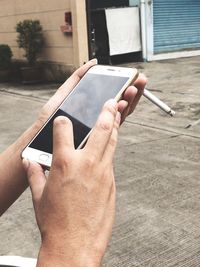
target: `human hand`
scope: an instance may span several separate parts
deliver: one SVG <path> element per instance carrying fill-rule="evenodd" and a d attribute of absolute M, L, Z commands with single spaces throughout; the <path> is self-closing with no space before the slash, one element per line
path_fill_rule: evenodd
<path fill-rule="evenodd" d="M 88 70 L 91 67 L 97 64 L 97 60 L 96 59 L 92 59 L 75 71 L 66 81 L 56 92 L 44 106 L 39 114 L 38 121 L 40 126 L 44 124 L 48 118 L 55 110 L 61 103 L 66 96 L 70 93 L 80 80 Z M 127 116 L 131 114 L 135 108 L 142 94 L 146 83 L 146 79 L 144 75 L 140 74 L 136 81 L 131 85 L 127 88 L 123 95 L 122 100 L 119 101 L 119 110 L 122 115 L 121 123 L 122 122 L 123 122 Z"/>
<path fill-rule="evenodd" d="M 115 211 L 115 184 L 113 172 L 113 159 L 117 141 L 118 129 L 120 122 L 120 114 L 118 111 L 118 104 L 113 100 L 106 103 L 88 140 L 84 148 L 79 150 L 74 149 L 72 125 L 70 121 L 64 117 L 55 118 L 53 132 L 53 158 L 51 170 L 47 179 L 40 165 L 24 160 L 24 164 L 31 189 L 36 217 L 37 222 L 41 233 L 42 243 L 40 254 L 37 266 L 83 266 L 100 266 L 101 261 L 111 234 Z"/>

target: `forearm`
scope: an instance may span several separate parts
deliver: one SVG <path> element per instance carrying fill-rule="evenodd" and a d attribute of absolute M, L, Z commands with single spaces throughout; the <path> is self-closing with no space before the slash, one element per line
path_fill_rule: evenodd
<path fill-rule="evenodd" d="M 18 138 L 17 141 L 7 148 L 0 156 L 0 215 L 2 215 L 15 201 L 23 192 L 27 187 L 28 185 L 25 172 L 22 165 L 21 154 L 22 150 L 36 133 L 39 129 L 41 127 L 41 123 L 39 121 L 35 123 Z"/>

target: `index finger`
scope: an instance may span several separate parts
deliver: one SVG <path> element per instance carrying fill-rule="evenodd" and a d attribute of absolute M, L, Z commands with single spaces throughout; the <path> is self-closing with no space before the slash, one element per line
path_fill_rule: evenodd
<path fill-rule="evenodd" d="M 129 114 L 133 112 L 140 99 L 143 94 L 145 86 L 146 86 L 147 80 L 146 76 L 144 74 L 140 73 L 137 79 L 134 83 L 134 85 L 137 89 L 138 91 L 136 96 L 133 101 L 131 106 L 130 107 Z"/>

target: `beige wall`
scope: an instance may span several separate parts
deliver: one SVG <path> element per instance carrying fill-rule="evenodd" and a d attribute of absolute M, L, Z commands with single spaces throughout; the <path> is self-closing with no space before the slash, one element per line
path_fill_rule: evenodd
<path fill-rule="evenodd" d="M 88 60 L 89 55 L 88 54 L 88 47 L 87 28 L 86 7 L 85 0 L 71 0 L 72 19 L 73 29 L 73 37 L 74 57 L 74 63 L 76 67 L 77 67 L 81 65 Z"/>
<path fill-rule="evenodd" d="M 58 65 L 66 66 L 67 69 L 72 70 L 81 65 L 88 60 L 87 28 L 86 21 L 85 0 L 58 0 L 54 1 L 44 0 L 0 0 L 0 43 L 8 44 L 11 48 L 15 59 L 23 59 L 23 50 L 18 48 L 16 40 L 17 34 L 15 30 L 15 27 L 18 22 L 27 19 L 39 19 L 43 28 L 45 40 L 45 46 L 40 58 L 40 60 Z M 64 12 L 72 11 L 73 34 L 63 34 L 60 30 L 60 26 L 65 24 L 64 21 Z"/>

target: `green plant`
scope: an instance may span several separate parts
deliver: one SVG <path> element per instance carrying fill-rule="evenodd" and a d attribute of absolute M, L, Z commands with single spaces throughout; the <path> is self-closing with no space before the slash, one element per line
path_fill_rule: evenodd
<path fill-rule="evenodd" d="M 38 57 L 38 56 L 42 49 L 44 42 L 43 36 L 42 27 L 39 20 L 25 20 L 18 23 L 17 22 L 16 30 L 18 33 L 17 41 L 19 46 L 19 48 L 23 48 L 25 51 L 25 55 L 24 55 L 27 59 L 27 60 L 30 65 L 34 65 Z"/>
<path fill-rule="evenodd" d="M 0 68 L 1 70 L 5 70 L 9 68 L 11 64 L 11 60 L 12 56 L 13 55 L 11 50 L 9 46 L 5 44 L 0 44 Z"/>

